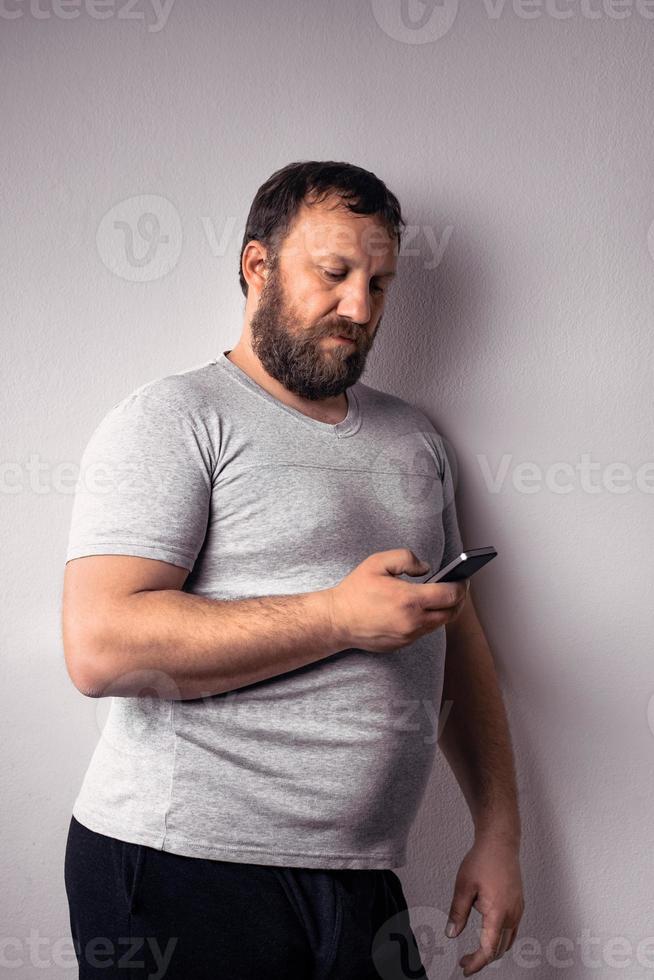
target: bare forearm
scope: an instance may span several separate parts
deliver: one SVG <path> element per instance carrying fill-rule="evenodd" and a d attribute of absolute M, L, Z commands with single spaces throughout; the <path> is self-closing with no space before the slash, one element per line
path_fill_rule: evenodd
<path fill-rule="evenodd" d="M 445 718 L 439 745 L 459 784 L 470 810 L 477 836 L 492 834 L 519 843 L 521 832 L 513 754 L 507 718 L 490 649 L 482 632 L 476 631 L 448 639 L 441 709 Z"/>
<path fill-rule="evenodd" d="M 174 700 L 197 698 L 225 692 L 286 672 L 324 658 L 348 646 L 342 637 L 336 635 L 330 619 L 326 590 L 287 596 L 267 596 L 236 600 L 215 600 L 169 589 L 135 593 L 121 600 L 104 619 L 106 625 L 94 643 L 94 681 L 88 695 L 96 697 L 153 695 Z"/>

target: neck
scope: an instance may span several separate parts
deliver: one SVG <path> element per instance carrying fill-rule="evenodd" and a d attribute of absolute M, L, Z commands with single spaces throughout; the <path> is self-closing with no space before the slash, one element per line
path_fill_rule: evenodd
<path fill-rule="evenodd" d="M 225 356 L 258 384 L 281 402 L 292 407 L 311 418 L 331 424 L 335 424 L 344 420 L 348 411 L 348 402 L 345 392 L 330 398 L 315 400 L 306 399 L 289 390 L 276 379 L 267 373 L 252 350 L 238 343 L 233 349 L 223 352 Z"/>

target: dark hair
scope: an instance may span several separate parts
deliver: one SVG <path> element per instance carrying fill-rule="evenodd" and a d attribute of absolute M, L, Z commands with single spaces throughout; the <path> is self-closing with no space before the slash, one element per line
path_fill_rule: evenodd
<path fill-rule="evenodd" d="M 354 213 L 377 215 L 391 235 L 396 237 L 399 249 L 404 221 L 398 199 L 375 174 L 349 163 L 329 161 L 303 161 L 292 163 L 273 173 L 257 191 L 249 211 L 239 258 L 239 278 L 242 291 L 247 298 L 248 286 L 242 271 L 242 256 L 247 243 L 254 239 L 265 245 L 269 251 L 269 258 L 274 266 L 278 249 L 291 227 L 294 218 L 303 203 L 308 199 L 314 204 L 333 194 L 342 198 L 345 205 Z"/>

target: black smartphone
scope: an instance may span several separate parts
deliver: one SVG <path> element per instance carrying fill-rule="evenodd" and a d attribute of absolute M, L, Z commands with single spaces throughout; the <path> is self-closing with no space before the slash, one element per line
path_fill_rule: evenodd
<path fill-rule="evenodd" d="M 432 574 L 420 584 L 458 581 L 469 577 L 498 554 L 494 547 L 483 547 L 485 548 L 470 549 L 462 553 L 450 563 Z"/>

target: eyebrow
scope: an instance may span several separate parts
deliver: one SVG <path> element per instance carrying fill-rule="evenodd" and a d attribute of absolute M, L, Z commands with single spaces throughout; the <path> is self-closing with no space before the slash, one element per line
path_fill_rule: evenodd
<path fill-rule="evenodd" d="M 331 253 L 325 256 L 324 255 L 324 260 L 336 260 L 344 263 L 349 264 L 350 260 L 346 257 L 335 253 Z M 396 277 L 396 271 L 389 270 L 385 272 L 383 271 L 372 277 L 377 279 L 386 278 L 391 279 Z"/>

